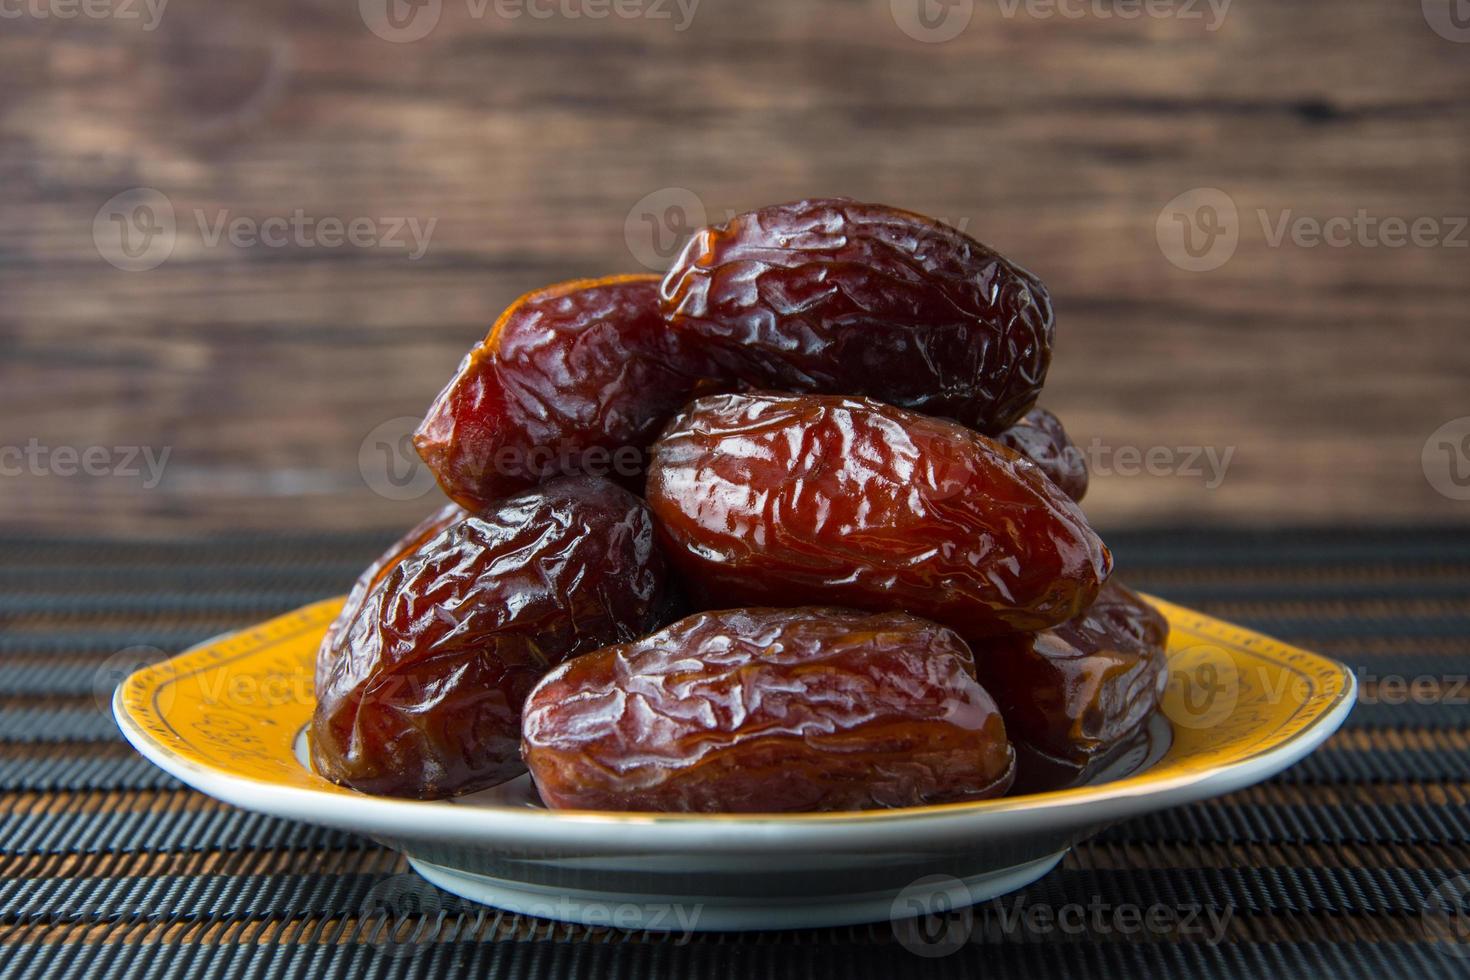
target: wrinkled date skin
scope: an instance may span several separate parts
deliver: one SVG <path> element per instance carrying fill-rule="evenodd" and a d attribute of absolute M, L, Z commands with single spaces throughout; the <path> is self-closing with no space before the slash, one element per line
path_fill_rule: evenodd
<path fill-rule="evenodd" d="M 1039 633 L 997 637 L 975 648 L 978 676 L 998 702 L 1019 756 L 1018 788 L 1027 791 L 1079 783 L 1122 751 L 1142 732 L 1158 706 L 1167 677 L 1166 650 L 1169 627 L 1165 618 L 1134 592 L 1117 582 L 1108 582 L 1091 609 L 1064 624 Z"/>
<path fill-rule="evenodd" d="M 703 364 L 669 330 L 659 314 L 656 276 L 624 276 L 564 283 L 521 296 L 496 322 L 486 339 L 467 356 L 453 379 L 436 400 L 414 436 L 415 447 L 448 497 L 473 510 L 559 475 L 589 474 L 612 478 L 640 490 L 646 450 L 670 416 L 688 401 L 704 377 Z"/>
<path fill-rule="evenodd" d="M 461 506 L 452 503 L 443 506 L 404 535 L 370 565 L 356 580 L 340 612 L 328 629 L 316 667 L 316 684 L 318 689 L 322 688 L 334 662 L 326 655 L 326 651 L 338 649 L 335 635 L 357 617 L 373 587 L 406 557 L 469 514 Z"/>
<path fill-rule="evenodd" d="M 524 699 L 545 671 L 568 657 L 642 635 L 666 622 L 667 574 L 654 540 L 651 517 L 641 500 L 609 481 L 586 477 L 561 479 L 457 521 L 403 557 L 369 589 L 353 616 L 330 633 L 319 655 L 318 701 L 311 738 L 316 770 L 332 780 L 371 793 L 424 798 L 443 797 L 495 785 L 524 771 L 519 755 L 519 720 Z"/>
<path fill-rule="evenodd" d="M 676 418 L 655 448 L 646 493 L 672 562 L 684 572 L 691 591 L 707 608 L 740 604 L 837 605 L 878 611 L 905 611 L 948 625 L 969 640 L 1007 632 L 1039 630 L 1061 623 L 1090 606 L 1111 569 L 1111 555 L 1075 505 L 1027 459 L 960 425 L 915 414 L 870 399 L 732 393 L 699 399 Z"/>
<path fill-rule="evenodd" d="M 898 807 L 1000 796 L 1011 784 L 1014 760 L 996 704 L 974 679 L 970 651 L 949 629 L 911 616 L 818 608 L 756 609 L 698 613 L 640 641 L 604 649 L 564 664 L 542 681 L 525 705 L 524 755 L 545 804 L 557 808 L 698 812 L 780 812 Z"/>
<path fill-rule="evenodd" d="M 793 391 L 869 396 L 930 415 L 950 417 L 988 434 L 1003 430 L 1033 406 L 1050 364 L 1054 330 L 1052 305 L 1040 280 L 958 230 L 912 212 L 842 199 L 819 199 L 761 208 L 696 233 L 669 271 L 660 287 L 664 313 L 675 333 L 697 336 L 730 374 L 756 387 Z"/>
<path fill-rule="evenodd" d="M 1073 500 L 1080 502 L 1085 495 L 1088 485 L 1088 471 L 1083 453 L 1071 440 L 1059 420 L 1053 413 L 1041 408 L 1033 408 L 1019 421 L 996 436 L 996 441 L 1035 462 L 1047 476 Z"/>

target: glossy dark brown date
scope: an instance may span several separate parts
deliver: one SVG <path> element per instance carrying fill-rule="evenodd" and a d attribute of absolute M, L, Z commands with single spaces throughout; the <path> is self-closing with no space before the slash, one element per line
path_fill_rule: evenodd
<path fill-rule="evenodd" d="M 311 750 L 317 770 L 330 779 L 370 793 L 427 798 L 448 796 L 494 785 L 520 773 L 519 724 L 523 700 L 540 677 L 563 659 L 644 634 L 662 623 L 668 602 L 667 578 L 646 506 L 631 493 L 605 480 L 587 477 L 560 479 L 456 521 L 403 556 L 369 589 L 351 616 L 330 633 L 321 653 Z"/>
<path fill-rule="evenodd" d="M 1050 364 L 1054 329 L 1052 306 L 1044 285 L 1035 277 L 958 230 L 910 211 L 840 199 L 815 199 L 762 208 L 696 233 L 661 284 L 663 310 L 676 334 L 697 338 L 730 375 L 756 386 L 790 391 L 869 396 L 928 414 L 951 417 L 984 432 L 1000 432 L 1034 404 Z"/>
<path fill-rule="evenodd" d="M 671 414 L 689 399 L 704 377 L 703 363 L 669 331 L 659 313 L 657 279 L 651 276 L 627 276 L 563 283 L 522 296 L 503 313 L 484 341 L 464 359 L 455 377 L 437 398 L 415 435 L 415 446 L 448 496 L 472 510 L 559 475 L 586 474 L 609 477 L 640 490 L 647 447 Z"/>
<path fill-rule="evenodd" d="M 1087 612 L 1057 627 L 1037 633 L 997 637 L 975 647 L 977 674 L 999 704 L 1019 756 L 1018 789 L 1029 791 L 1079 782 L 1131 744 L 1157 709 L 1166 678 L 1167 620 L 1143 599 L 1118 582 L 1108 582 Z"/>
<path fill-rule="evenodd" d="M 329 627 L 322 646 L 323 655 L 319 656 L 316 665 L 316 683 L 319 689 L 323 686 L 334 662 L 325 651 L 338 649 L 336 634 L 359 615 L 364 603 L 374 586 L 406 557 L 469 514 L 459 505 L 451 503 L 441 507 L 405 534 L 365 569 L 354 583 L 342 609 Z"/>
<path fill-rule="evenodd" d="M 758 394 L 713 396 L 697 400 L 675 419 L 655 448 L 646 492 L 671 561 L 684 571 L 691 591 L 706 605 L 765 604 L 832 604 L 878 611 L 905 611 L 944 623 L 968 639 L 1057 625 L 1089 607 L 1111 568 L 1111 555 L 1077 508 L 1034 464 L 965 427 L 909 412 L 869 399 Z"/>
<path fill-rule="evenodd" d="M 1013 756 L 994 702 L 974 680 L 970 651 L 954 632 L 916 617 L 819 608 L 757 609 L 698 613 L 640 641 L 607 648 L 567 662 L 543 679 L 525 704 L 524 754 L 544 802 L 551 807 L 612 810 L 723 812 L 769 812 L 879 808 L 985 798 L 1003 793 L 1012 779 Z"/>
<path fill-rule="evenodd" d="M 1088 470 L 1083 453 L 1072 441 L 1056 416 L 1043 408 L 1033 408 L 1019 421 L 996 436 L 997 442 L 1020 453 L 1037 464 L 1044 473 L 1073 500 L 1081 502 L 1088 486 Z"/>

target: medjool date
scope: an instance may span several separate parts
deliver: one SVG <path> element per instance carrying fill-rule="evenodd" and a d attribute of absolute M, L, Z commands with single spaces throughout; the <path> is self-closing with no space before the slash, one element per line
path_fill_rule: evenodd
<path fill-rule="evenodd" d="M 415 435 L 414 445 L 448 497 L 473 510 L 559 475 L 598 475 L 612 478 L 639 490 L 647 447 L 670 416 L 689 399 L 704 377 L 702 361 L 668 329 L 659 313 L 657 278 L 650 276 L 625 276 L 563 283 L 523 295 L 502 314 L 485 339 L 463 361 L 455 377 L 438 396 Z"/>
<path fill-rule="evenodd" d="M 1050 479 L 1074 500 L 1080 502 L 1085 495 L 1088 485 L 1088 471 L 1083 453 L 1071 440 L 1059 420 L 1053 413 L 1038 407 L 1030 410 L 1022 419 L 996 436 L 996 441 L 1034 461 Z"/>
<path fill-rule="evenodd" d="M 1039 279 L 957 229 L 909 211 L 841 199 L 819 199 L 761 208 L 696 233 L 666 275 L 661 288 L 662 308 L 674 332 L 701 340 L 729 374 L 755 386 L 792 391 L 869 396 L 931 415 L 946 416 L 990 434 L 1005 429 L 1033 406 L 1051 361 L 1054 326 L 1050 297 Z"/>
<path fill-rule="evenodd" d="M 364 570 L 355 582 L 341 610 L 330 626 L 323 642 L 323 650 L 336 649 L 335 633 L 356 618 L 371 589 L 405 557 L 467 515 L 466 511 L 458 505 L 452 503 L 443 506 L 410 530 Z M 318 686 L 322 685 L 332 662 L 327 656 L 320 656 L 316 665 Z"/>
<path fill-rule="evenodd" d="M 585 477 L 556 481 L 458 520 L 402 558 L 369 590 L 354 615 L 332 632 L 320 653 L 322 666 L 311 740 L 315 768 L 326 777 L 367 792 L 425 798 L 442 797 L 494 785 L 524 771 L 519 755 L 519 720 L 525 696 L 546 671 L 568 657 L 639 636 L 662 624 L 668 599 L 666 570 L 655 544 L 651 518 L 642 501 L 609 481 Z"/>
<path fill-rule="evenodd" d="M 832 396 L 730 395 L 699 398 L 674 420 L 654 450 L 646 494 L 672 562 L 683 570 L 695 595 L 707 608 L 747 604 L 829 604 L 880 611 L 905 611 L 949 625 L 968 640 L 1006 632 L 1046 629 L 1088 608 L 1111 570 L 1111 555 L 1077 508 L 1032 462 L 961 425 L 911 413 L 873 400 Z"/>
<path fill-rule="evenodd" d="M 977 674 L 999 704 L 1018 754 L 1018 787 L 1028 791 L 1079 782 L 1128 747 L 1157 709 L 1166 679 L 1167 620 L 1136 593 L 1111 580 L 1088 611 L 1048 631 L 993 638 L 975 647 Z"/>
<path fill-rule="evenodd" d="M 1003 793 L 1012 779 L 1013 755 L 993 701 L 974 679 L 970 652 L 955 632 L 903 613 L 867 614 L 839 608 L 733 609 L 694 615 L 640 641 L 609 647 L 565 663 L 542 680 L 525 704 L 524 755 L 545 804 L 561 808 L 701 812 L 771 812 L 898 807 L 991 797 Z"/>

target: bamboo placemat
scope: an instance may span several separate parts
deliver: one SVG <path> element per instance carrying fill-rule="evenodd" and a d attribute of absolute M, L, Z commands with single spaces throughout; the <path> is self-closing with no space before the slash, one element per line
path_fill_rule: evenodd
<path fill-rule="evenodd" d="M 887 977 L 921 971 L 956 976 L 1010 967 L 1036 975 L 1453 975 L 1470 972 L 1470 803 L 1470 529 L 1255 531 L 1154 531 L 1110 535 L 1123 576 L 1133 585 L 1341 659 L 1358 672 L 1361 700 L 1343 731 L 1307 760 L 1265 785 L 1120 825 L 1073 850 L 1054 873 L 1021 893 L 979 906 L 963 920 L 963 940 L 937 958 L 919 956 L 910 935 L 890 924 L 780 933 L 673 935 L 575 927 L 479 907 L 420 885 L 396 854 L 355 836 L 245 813 L 188 790 L 131 752 L 103 709 L 120 664 L 137 661 L 140 646 L 168 653 L 344 589 L 391 534 L 143 543 L 0 539 L 0 976 L 284 976 L 307 972 L 315 978 L 439 975 L 506 977 Z"/>

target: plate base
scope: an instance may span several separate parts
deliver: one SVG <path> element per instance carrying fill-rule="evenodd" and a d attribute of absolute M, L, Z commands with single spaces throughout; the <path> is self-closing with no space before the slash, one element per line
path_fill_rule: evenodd
<path fill-rule="evenodd" d="M 653 895 L 537 886 L 454 869 L 408 857 L 410 866 L 426 880 L 445 891 L 476 902 L 523 914 L 592 926 L 680 933 L 815 928 L 862 924 L 906 917 L 924 909 L 940 910 L 986 901 L 1026 886 L 1047 874 L 1064 857 L 1065 850 L 1036 860 L 960 879 L 939 874 L 924 878 L 903 889 L 796 899 L 780 895 L 736 899 L 718 895 Z"/>

